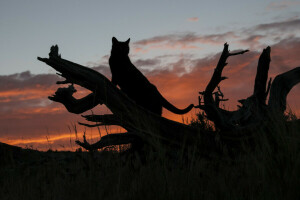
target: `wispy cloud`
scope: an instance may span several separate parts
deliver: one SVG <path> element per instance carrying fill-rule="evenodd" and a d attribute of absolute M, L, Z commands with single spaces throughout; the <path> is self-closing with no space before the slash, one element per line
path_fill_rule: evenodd
<path fill-rule="evenodd" d="M 268 10 L 283 10 L 293 6 L 298 6 L 300 5 L 300 1 L 291 1 L 286 0 L 282 1 L 274 2 L 269 3 L 267 7 L 265 8 Z"/>
<path fill-rule="evenodd" d="M 197 17 L 193 17 L 186 19 L 190 22 L 198 22 L 199 20 L 199 18 Z"/>
<path fill-rule="evenodd" d="M 144 67 L 156 65 L 160 63 L 160 59 L 155 58 L 153 59 L 138 59 L 134 62 L 135 64 L 136 65 L 142 67 Z"/>
<path fill-rule="evenodd" d="M 197 42 L 205 43 L 218 44 L 219 44 L 225 41 L 223 40 L 228 37 L 235 37 L 235 34 L 232 32 L 228 32 L 219 34 L 203 35 L 197 35 L 194 33 L 176 34 L 172 34 L 160 36 L 156 36 L 151 38 L 138 41 L 134 43 L 134 45 L 143 46 L 164 43 L 185 45 Z"/>
<path fill-rule="evenodd" d="M 260 24 L 256 26 L 252 29 L 249 30 L 256 31 L 281 31 L 285 32 L 292 31 L 296 30 L 299 31 L 300 25 L 300 19 L 294 19 L 285 21 L 269 23 L 264 24 Z"/>
<path fill-rule="evenodd" d="M 133 44 L 133 51 L 137 53 L 141 52 L 142 53 L 147 53 L 148 51 L 160 49 L 169 50 L 199 50 L 201 49 L 201 45 L 205 44 L 214 45 L 218 45 L 222 44 L 227 40 L 231 38 L 236 38 L 236 35 L 232 32 L 228 32 L 224 33 L 207 35 L 198 35 L 195 33 L 172 34 L 158 36 L 138 41 L 134 43 Z"/>
<path fill-rule="evenodd" d="M 244 47 L 254 49 L 258 48 L 262 48 L 266 43 L 275 43 L 283 39 L 290 37 L 294 35 L 299 36 L 299 30 L 300 18 L 296 18 L 283 21 L 260 24 L 252 27 L 240 29 L 233 31 L 221 33 L 201 35 L 193 32 L 174 34 L 160 35 L 138 41 L 133 43 L 133 53 L 145 53 L 152 52 L 156 50 L 201 50 L 204 45 L 208 45 L 213 46 L 221 45 L 226 42 L 237 44 L 242 48 Z"/>

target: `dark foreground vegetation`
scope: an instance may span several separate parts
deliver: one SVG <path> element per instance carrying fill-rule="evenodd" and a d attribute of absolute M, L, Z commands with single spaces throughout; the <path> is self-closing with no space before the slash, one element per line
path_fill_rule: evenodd
<path fill-rule="evenodd" d="M 197 150 L 197 146 L 183 147 L 182 151 L 173 151 L 165 146 L 156 146 L 156 150 L 146 150 L 147 154 L 142 158 L 140 154 L 125 151 L 121 153 L 112 149 L 93 152 L 57 152 L 53 151 L 43 152 L 27 149 L 23 149 L 3 144 L 0 145 L 0 199 L 85 199 L 182 199 L 300 199 L 300 145 L 299 122 L 287 127 L 283 119 L 275 119 L 267 130 L 258 130 L 253 134 L 259 136 L 253 143 L 246 142 L 239 150 L 224 146 L 222 148 L 222 152 L 213 152 L 209 155 L 204 155 Z"/>

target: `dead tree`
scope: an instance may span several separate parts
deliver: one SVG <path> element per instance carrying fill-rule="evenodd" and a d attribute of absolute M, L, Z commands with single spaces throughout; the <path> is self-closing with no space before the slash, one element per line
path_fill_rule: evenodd
<path fill-rule="evenodd" d="M 198 108 L 204 110 L 209 120 L 213 121 L 215 125 L 219 130 L 228 132 L 229 133 L 237 132 L 242 133 L 242 130 L 259 126 L 262 123 L 269 120 L 269 118 L 275 115 L 283 115 L 286 108 L 286 99 L 289 92 L 296 84 L 300 82 L 300 66 L 289 71 L 276 76 L 272 83 L 272 79 L 268 79 L 268 73 L 271 61 L 270 56 L 271 48 L 269 47 L 263 50 L 258 62 L 257 71 L 255 79 L 254 90 L 252 95 L 245 99 L 239 100 L 241 106 L 235 111 L 228 111 L 219 107 L 219 99 L 214 97 L 213 95 L 216 88 L 220 91 L 219 83 L 228 78 L 222 76 L 223 69 L 227 64 L 227 60 L 230 56 L 234 56 L 246 53 L 249 50 L 246 50 L 234 53 L 230 53 L 228 49 L 229 45 L 225 42 L 223 51 L 209 83 L 204 91 L 199 93 L 204 102 L 199 102 Z M 268 104 L 265 102 L 269 93 L 269 97 Z"/>
<path fill-rule="evenodd" d="M 128 131 L 126 133 L 114 134 L 110 134 L 102 137 L 100 141 L 94 144 L 89 144 L 84 137 L 84 142 L 77 141 L 77 143 L 86 149 L 91 150 L 102 148 L 106 146 L 131 143 L 137 140 L 141 140 L 147 143 L 154 145 L 158 142 L 164 142 L 176 146 L 180 146 L 184 143 L 193 143 L 196 137 L 203 143 L 203 147 L 207 146 L 206 150 L 211 147 L 210 143 L 214 143 L 214 137 L 211 133 L 183 124 L 164 118 L 149 111 L 137 105 L 120 90 L 116 87 L 104 76 L 96 71 L 61 58 L 58 52 L 58 46 L 52 46 L 49 54 L 49 58 L 42 58 L 38 57 L 38 60 L 44 62 L 59 72 L 66 80 L 57 82 L 57 84 L 72 84 L 66 88 L 59 88 L 54 95 L 49 97 L 49 99 L 63 104 L 69 112 L 79 114 L 91 109 L 99 104 L 104 104 L 110 109 L 113 114 L 105 115 L 89 115 L 83 116 L 87 121 L 96 122 L 96 126 L 107 125 L 119 125 Z M 76 91 L 73 84 L 77 84 L 93 92 L 82 99 L 76 99 L 72 96 Z"/>
<path fill-rule="evenodd" d="M 58 45 L 51 47 L 49 58 L 42 58 L 38 57 L 38 60 L 44 62 L 59 72 L 59 75 L 66 79 L 63 81 L 58 81 L 57 84 L 72 84 L 65 88 L 59 88 L 54 95 L 49 97 L 49 99 L 63 104 L 69 112 L 79 114 L 91 109 L 100 104 L 104 104 L 110 109 L 113 114 L 105 115 L 88 115 L 82 116 L 88 121 L 96 123 L 92 125 L 81 123 L 86 126 L 119 125 L 128 131 L 126 133 L 110 134 L 102 137 L 99 141 L 94 144 L 89 144 L 84 137 L 84 142 L 77 141 L 77 144 L 88 150 L 93 150 L 113 145 L 128 144 L 140 141 L 155 146 L 157 142 L 177 147 L 197 143 L 200 149 L 204 152 L 209 152 L 218 148 L 218 143 L 215 138 L 216 134 L 212 131 L 206 131 L 167 119 L 153 113 L 137 105 L 115 86 L 104 76 L 98 72 L 91 69 L 61 58 L 58 52 Z M 236 111 L 227 111 L 219 107 L 219 102 L 223 100 L 223 95 L 218 86 L 226 77 L 222 77 L 222 71 L 227 64 L 226 61 L 228 57 L 240 54 L 247 52 L 247 50 L 235 53 L 229 53 L 228 44 L 224 44 L 224 49 L 213 75 L 203 94 L 204 103 L 196 107 L 205 111 L 208 118 L 214 122 L 216 127 L 220 130 L 221 142 L 227 143 L 228 139 L 227 135 L 231 135 L 237 137 L 251 132 L 251 128 L 260 123 L 265 117 L 265 110 L 277 111 L 283 113 L 286 106 L 286 99 L 287 95 L 293 86 L 300 82 L 300 67 L 294 69 L 279 75 L 275 78 L 272 85 L 270 80 L 266 87 L 270 60 L 270 47 L 266 48 L 259 59 L 253 95 L 244 100 L 241 100 L 242 106 Z M 93 92 L 82 99 L 74 99 L 73 95 L 76 91 L 73 84 L 79 85 Z M 269 104 L 264 103 L 270 90 Z M 214 92 L 217 87 L 218 92 Z"/>

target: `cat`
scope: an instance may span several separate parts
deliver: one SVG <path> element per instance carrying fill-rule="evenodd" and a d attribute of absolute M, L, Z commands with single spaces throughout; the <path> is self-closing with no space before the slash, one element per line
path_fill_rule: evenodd
<path fill-rule="evenodd" d="M 163 107 L 176 114 L 184 114 L 190 111 L 194 107 L 193 103 L 184 109 L 179 109 L 174 106 L 165 99 L 160 93 L 154 85 L 150 83 L 148 79 L 133 65 L 128 55 L 129 53 L 129 47 L 130 37 L 127 41 L 123 42 L 118 41 L 114 36 L 112 39 L 112 47 L 111 54 L 109 59 L 109 63 L 112 75 L 112 83 L 116 86 L 118 85 L 123 92 L 136 103 L 146 109 L 161 116 L 162 114 L 162 107 Z"/>

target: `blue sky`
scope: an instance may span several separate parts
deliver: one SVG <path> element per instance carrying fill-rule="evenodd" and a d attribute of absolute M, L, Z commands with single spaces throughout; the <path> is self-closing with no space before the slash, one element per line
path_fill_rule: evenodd
<path fill-rule="evenodd" d="M 161 35 L 186 33 L 207 34 L 216 34 L 252 26 L 259 24 L 289 19 L 298 15 L 300 10 L 299 1 L 261 1 L 257 0 L 247 1 L 228 0 L 224 1 L 155 1 L 113 1 L 79 1 L 75 0 L 71 1 L 42 1 L 26 0 L 28 1 L 0 0 L 0 56 L 0 74 L 5 75 L 22 72 L 28 70 L 35 74 L 52 72 L 49 68 L 37 61 L 35 57 L 47 55 L 50 45 L 58 44 L 64 57 L 81 64 L 96 63 L 104 56 L 110 54 L 111 42 L 111 37 L 115 36 L 121 40 L 126 40 L 129 36 L 133 42 Z M 210 52 L 203 50 L 198 53 L 200 57 Z M 188 20 L 195 17 L 196 21 Z M 148 57 L 153 56 L 149 53 Z"/>

